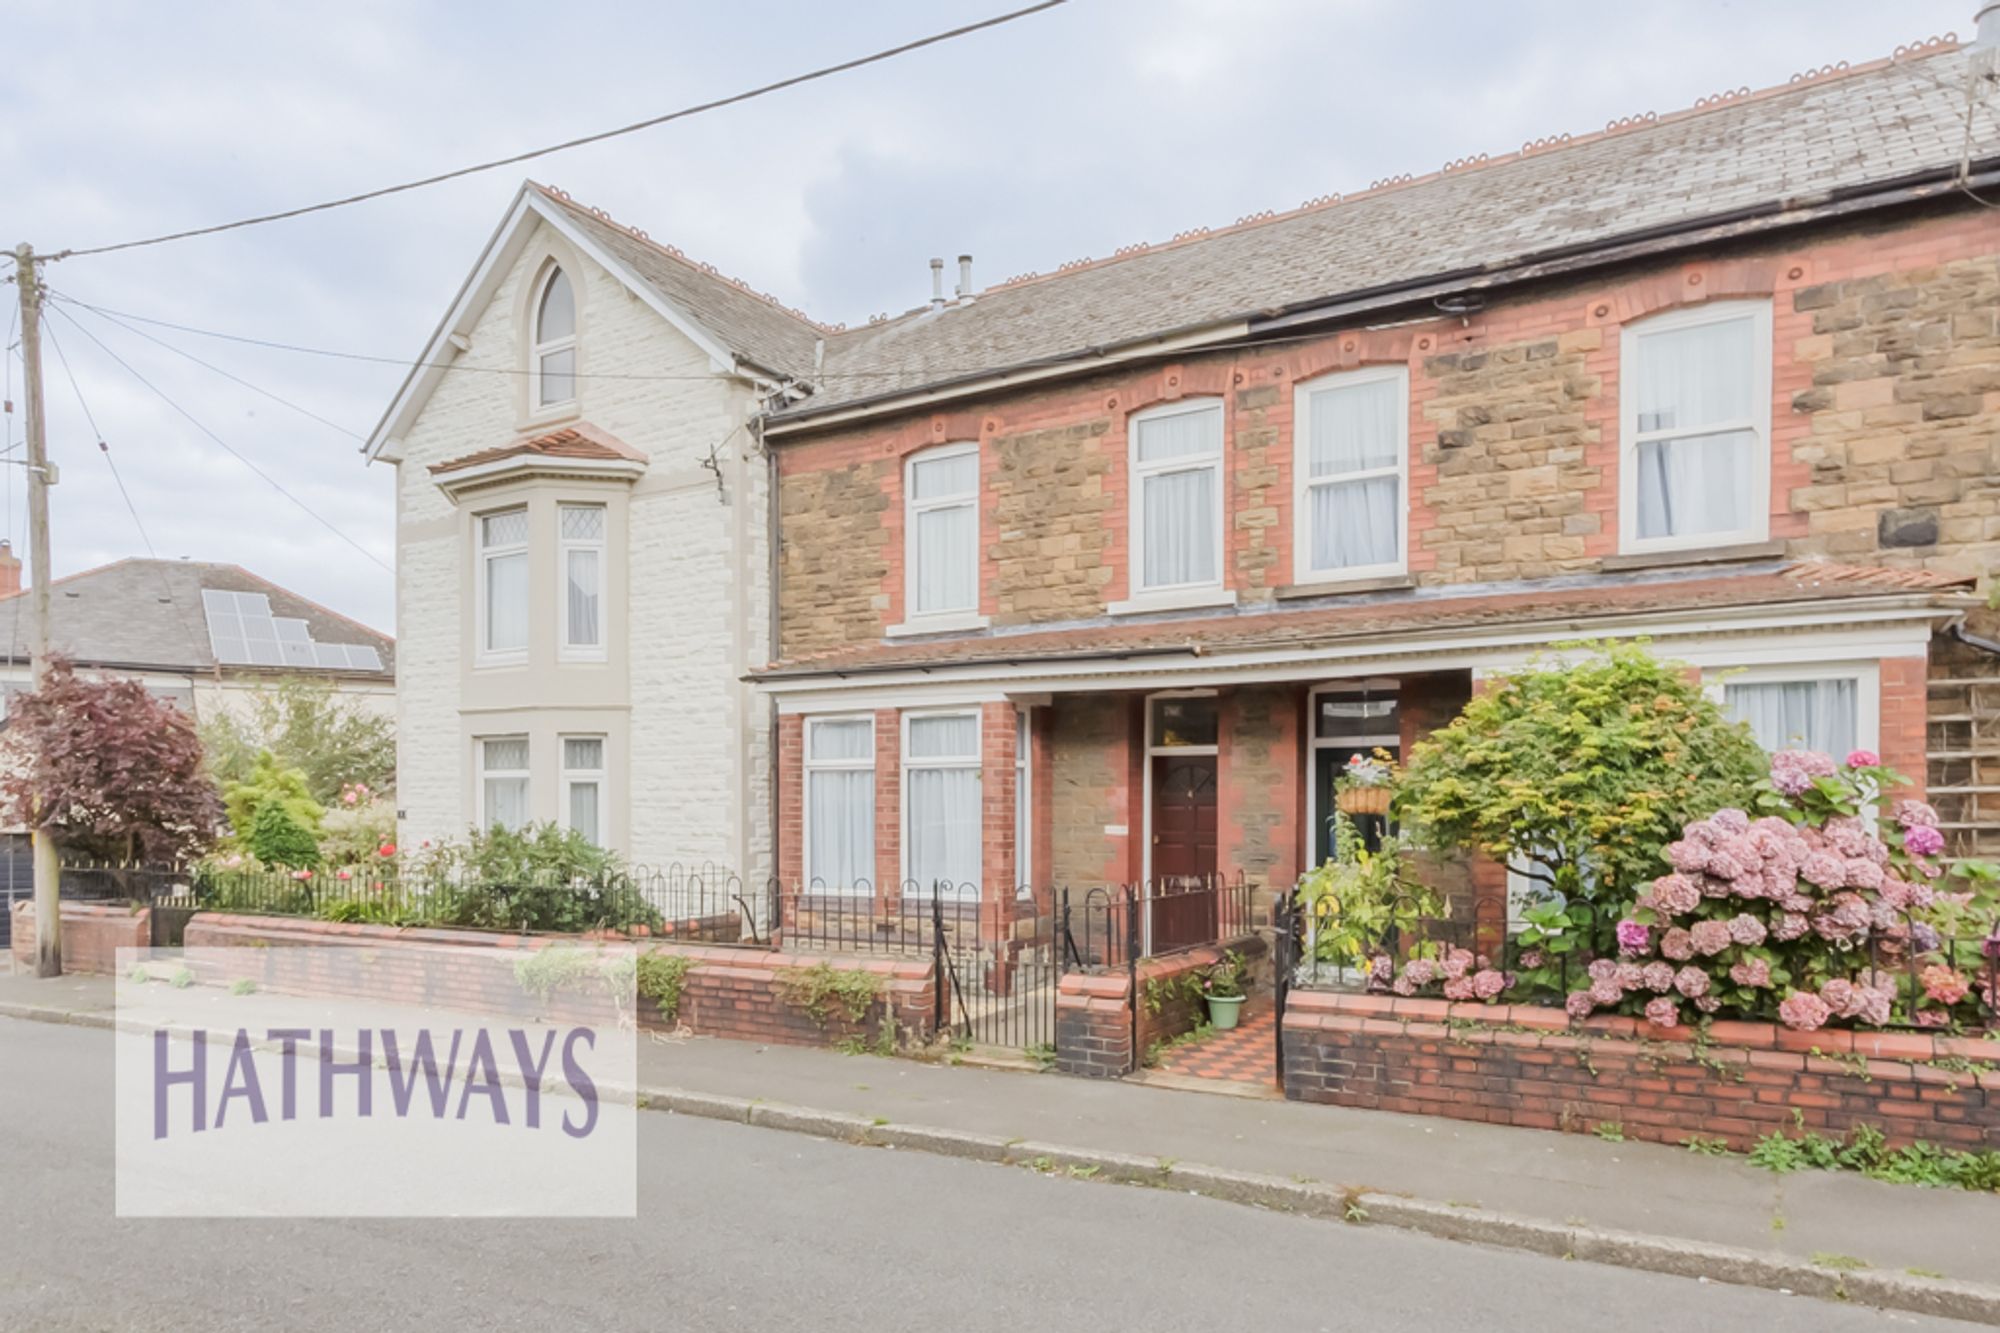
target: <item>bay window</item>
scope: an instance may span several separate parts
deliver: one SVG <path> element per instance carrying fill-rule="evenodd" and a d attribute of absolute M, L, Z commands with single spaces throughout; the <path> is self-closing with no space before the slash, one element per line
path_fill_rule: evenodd
<path fill-rule="evenodd" d="M 1134 595 L 1220 586 L 1222 569 L 1224 412 L 1220 400 L 1208 399 L 1174 404 L 1135 415 L 1132 420 L 1131 469 L 1131 539 Z"/>
<path fill-rule="evenodd" d="M 810 718 L 805 721 L 803 864 L 808 887 L 815 892 L 867 894 L 875 876 L 874 732 L 872 718 Z"/>
<path fill-rule="evenodd" d="M 480 656 L 489 659 L 503 659 L 525 655 L 528 641 L 529 613 L 528 510 L 517 508 L 481 516 L 478 520 Z"/>
<path fill-rule="evenodd" d="M 908 618 L 977 613 L 979 596 L 979 456 L 977 444 L 954 444 L 928 450 L 911 458 L 905 471 L 906 597 Z"/>
<path fill-rule="evenodd" d="M 911 892 L 928 898 L 934 889 L 942 896 L 976 900 L 980 896 L 983 843 L 981 813 L 980 714 L 970 713 L 914 714 L 904 716 L 903 774 L 906 817 L 904 842 L 905 878 Z"/>
<path fill-rule="evenodd" d="M 1295 391 L 1295 580 L 1394 575 L 1405 569 L 1408 368 L 1399 366 L 1340 373 L 1299 385 Z"/>
<path fill-rule="evenodd" d="M 603 658 L 605 652 L 604 603 L 606 508 L 601 505 L 563 505 L 558 506 L 560 563 L 562 583 L 560 641 L 563 656 L 575 659 Z"/>
<path fill-rule="evenodd" d="M 1770 303 L 1722 302 L 1653 317 L 1624 329 L 1621 353 L 1621 530 L 1625 549 L 1630 552 L 1763 541 L 1768 535 L 1772 340 Z"/>
<path fill-rule="evenodd" d="M 530 822 L 529 740 L 524 736 L 484 738 L 477 742 L 480 783 L 479 825 L 483 828 L 523 829 Z"/>
<path fill-rule="evenodd" d="M 562 738 L 562 809 L 565 829 L 581 834 L 592 845 L 605 846 L 605 805 L 607 775 L 604 736 L 567 736 Z"/>

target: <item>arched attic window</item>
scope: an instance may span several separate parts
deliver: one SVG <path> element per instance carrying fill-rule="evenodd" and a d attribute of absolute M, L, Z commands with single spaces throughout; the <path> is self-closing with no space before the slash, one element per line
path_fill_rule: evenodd
<path fill-rule="evenodd" d="M 572 402 L 576 396 L 576 315 L 574 293 L 569 279 L 560 267 L 552 265 L 547 271 L 534 307 L 531 358 L 533 403 L 538 410 Z"/>

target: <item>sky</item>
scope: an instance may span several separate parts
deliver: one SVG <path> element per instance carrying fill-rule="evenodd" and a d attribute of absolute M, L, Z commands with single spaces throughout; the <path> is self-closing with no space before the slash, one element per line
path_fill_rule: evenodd
<path fill-rule="evenodd" d="M 1843 60 L 1856 64 L 1949 29 L 1970 37 L 1973 0 L 1680 0 L 1583 6 L 1568 0 L 1074 0 L 1062 9 L 816 84 L 551 158 L 304 219 L 46 267 L 57 296 L 188 328 L 387 359 L 377 362 L 269 350 L 57 305 L 45 345 L 56 576 L 134 554 L 233 562 L 379 628 L 394 631 L 392 471 L 358 450 L 456 292 L 526 173 L 827 321 L 858 323 L 926 300 L 929 257 L 973 253 L 978 286 L 1408 172 L 1649 111 L 1674 111 L 1721 90 L 1782 84 L 1795 72 Z M 410 0 L 176 5 L 9 0 L 10 38 L 34 56 L 0 74 L 0 241 L 48 252 L 116 242 L 337 197 L 656 115 L 1012 8 L 1011 0 L 878 0 L 866 6 L 753 0 L 628 4 L 414 3 Z M 0 533 L 25 552 L 25 495 L 19 468 L 0 465 Z M 9 354 L 7 443 L 20 440 L 20 364 Z"/>

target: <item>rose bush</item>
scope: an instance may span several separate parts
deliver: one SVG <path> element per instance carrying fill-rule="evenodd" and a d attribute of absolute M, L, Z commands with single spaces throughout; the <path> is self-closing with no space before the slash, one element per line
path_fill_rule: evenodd
<path fill-rule="evenodd" d="M 1897 1019 L 1935 1028 L 1977 1018 L 1977 959 L 1951 956 L 1947 941 L 1963 934 L 1972 913 L 1984 910 L 1992 868 L 1963 862 L 1950 875 L 1938 858 L 1944 846 L 1935 811 L 1921 801 L 1900 800 L 1886 818 L 1873 813 L 1885 792 L 1904 781 L 1869 751 L 1855 751 L 1842 764 L 1816 752 L 1787 750 L 1772 756 L 1769 776 L 1755 787 L 1750 811 L 1730 807 L 1689 823 L 1663 851 L 1670 870 L 1654 880 L 1616 927 L 1619 957 L 1589 963 L 1589 984 L 1566 998 L 1573 1017 L 1605 1009 L 1638 1014 L 1667 1027 L 1708 1015 L 1776 1017 L 1793 1029 L 1810 1030 L 1835 1022 L 1880 1026 Z"/>

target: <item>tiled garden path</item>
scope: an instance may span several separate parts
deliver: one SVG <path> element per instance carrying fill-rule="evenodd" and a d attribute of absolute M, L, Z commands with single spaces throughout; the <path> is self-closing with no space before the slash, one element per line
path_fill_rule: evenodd
<path fill-rule="evenodd" d="M 1275 1087 L 1275 1010 L 1268 998 L 1259 998 L 1248 1005 L 1238 1026 L 1231 1031 L 1214 1033 L 1205 1039 L 1176 1047 L 1163 1053 L 1156 1068 L 1159 1073 L 1175 1076 Z"/>

